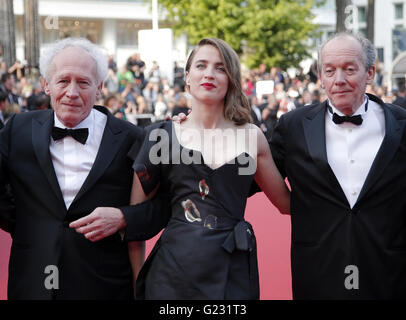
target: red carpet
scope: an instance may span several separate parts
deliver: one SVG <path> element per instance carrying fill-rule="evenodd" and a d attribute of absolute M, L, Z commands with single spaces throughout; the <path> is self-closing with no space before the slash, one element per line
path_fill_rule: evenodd
<path fill-rule="evenodd" d="M 0 299 L 4 301 L 7 297 L 7 284 L 8 264 L 9 256 L 11 241 L 9 234 L 4 232 L 0 229 Z"/>
<path fill-rule="evenodd" d="M 251 197 L 248 201 L 246 211 L 246 220 L 252 223 L 257 239 L 260 280 L 261 296 L 262 300 L 271 300 L 275 299 L 282 300 L 292 299 L 291 287 L 290 264 L 290 220 L 289 216 L 284 216 L 279 213 L 267 199 L 265 195 L 262 193 Z M 7 297 L 6 291 L 7 283 L 8 262 L 11 240 L 9 235 L 0 230 L 0 299 L 4 301 Z M 147 254 L 149 253 L 156 239 L 153 239 L 147 242 Z"/>

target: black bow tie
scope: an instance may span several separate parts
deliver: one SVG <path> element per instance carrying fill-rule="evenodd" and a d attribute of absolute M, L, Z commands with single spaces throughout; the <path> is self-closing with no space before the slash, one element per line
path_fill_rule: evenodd
<path fill-rule="evenodd" d="M 340 124 L 345 122 L 349 122 L 354 124 L 357 125 L 361 125 L 363 121 L 363 119 L 361 115 L 351 116 L 341 116 L 332 111 L 332 107 L 328 104 L 327 103 L 328 111 L 333 115 L 332 119 L 335 124 Z M 366 95 L 365 111 L 367 113 L 369 100 L 367 96 Z"/>
<path fill-rule="evenodd" d="M 361 115 L 351 116 L 341 116 L 336 113 L 334 113 L 332 119 L 334 123 L 339 124 L 346 122 L 348 122 L 352 123 L 356 125 L 361 125 L 363 121 L 362 117 Z"/>
<path fill-rule="evenodd" d="M 88 130 L 87 128 L 75 129 L 64 129 L 56 127 L 53 127 L 52 132 L 52 137 L 55 141 L 56 140 L 62 139 L 67 136 L 70 136 L 80 143 L 85 144 L 88 136 Z"/>

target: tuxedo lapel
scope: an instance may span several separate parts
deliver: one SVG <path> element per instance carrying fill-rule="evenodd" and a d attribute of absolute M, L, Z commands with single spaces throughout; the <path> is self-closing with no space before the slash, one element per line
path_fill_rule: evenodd
<path fill-rule="evenodd" d="M 42 113 L 40 117 L 34 118 L 32 120 L 32 142 L 35 153 L 40 166 L 44 173 L 47 179 L 50 184 L 52 190 L 55 194 L 58 199 L 64 203 L 63 197 L 55 172 L 50 154 L 49 146 L 51 134 L 51 130 L 53 125 L 53 111 Z"/>
<path fill-rule="evenodd" d="M 309 112 L 303 119 L 304 134 L 309 153 L 319 170 L 321 175 L 327 179 L 327 184 L 333 189 L 334 193 L 338 196 L 340 203 L 344 203 L 348 204 L 346 197 L 337 179 L 328 162 L 327 157 L 325 131 L 325 114 L 327 107 L 326 105 L 327 101 L 325 101 Z"/>
<path fill-rule="evenodd" d="M 70 208 L 73 208 L 75 203 L 90 189 L 93 187 L 93 186 L 103 174 L 109 166 L 119 150 L 121 146 L 123 141 L 127 135 L 127 131 L 123 131 L 117 119 L 109 113 L 107 113 L 107 121 L 100 146 L 95 160 L 93 165 L 86 179 L 71 205 Z"/>
<path fill-rule="evenodd" d="M 375 102 L 380 103 L 383 108 L 385 117 L 385 135 L 381 145 L 373 162 L 362 189 L 357 203 L 362 200 L 362 199 L 368 191 L 376 182 L 382 174 L 388 164 L 390 163 L 399 147 L 402 136 L 401 132 L 403 132 L 406 120 L 397 120 L 389 108 L 380 101 Z"/>

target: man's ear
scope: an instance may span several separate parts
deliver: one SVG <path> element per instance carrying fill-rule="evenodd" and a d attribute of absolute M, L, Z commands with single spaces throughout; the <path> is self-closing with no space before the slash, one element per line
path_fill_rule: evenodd
<path fill-rule="evenodd" d="M 98 86 L 97 88 L 96 97 L 98 99 L 102 96 L 103 82 L 103 80 Z"/>
<path fill-rule="evenodd" d="M 324 84 L 323 84 L 321 72 L 319 70 L 318 75 L 318 77 L 320 81 L 321 87 L 322 88 L 324 89 Z"/>
<path fill-rule="evenodd" d="M 44 80 L 44 85 L 43 83 L 44 91 L 48 96 L 50 96 L 50 92 L 49 85 L 47 80 Z"/>
<path fill-rule="evenodd" d="M 375 77 L 376 68 L 377 67 L 373 66 L 372 67 L 371 66 L 367 72 L 367 84 L 371 84 L 373 81 Z"/>

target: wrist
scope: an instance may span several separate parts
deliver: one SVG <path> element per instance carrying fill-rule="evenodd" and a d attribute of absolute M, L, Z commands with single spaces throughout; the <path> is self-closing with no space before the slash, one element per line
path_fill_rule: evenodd
<path fill-rule="evenodd" d="M 120 223 L 119 224 L 119 230 L 122 230 L 126 228 L 127 226 L 127 225 L 124 214 L 123 213 L 120 209 L 117 208 L 117 212 L 119 216 Z"/>

